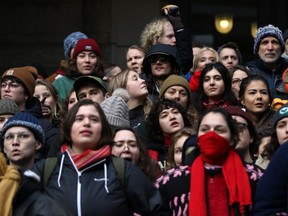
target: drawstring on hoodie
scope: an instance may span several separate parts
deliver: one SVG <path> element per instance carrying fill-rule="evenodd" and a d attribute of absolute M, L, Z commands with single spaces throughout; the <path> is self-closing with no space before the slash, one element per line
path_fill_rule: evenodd
<path fill-rule="evenodd" d="M 107 176 L 107 166 L 105 162 L 104 165 L 104 171 L 105 185 L 106 192 L 109 193 L 109 190 L 107 184 L 108 181 Z"/>
<path fill-rule="evenodd" d="M 58 186 L 61 187 L 60 179 L 62 174 L 64 161 L 65 156 L 63 153 L 62 156 L 61 160 L 59 173 L 57 181 L 58 182 Z"/>

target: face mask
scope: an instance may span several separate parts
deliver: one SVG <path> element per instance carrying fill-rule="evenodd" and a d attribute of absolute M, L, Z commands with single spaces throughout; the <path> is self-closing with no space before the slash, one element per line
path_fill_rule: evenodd
<path fill-rule="evenodd" d="M 226 159 L 229 151 L 231 147 L 229 141 L 226 139 L 222 137 L 213 131 L 211 131 L 207 133 L 198 137 L 198 144 L 200 149 L 200 153 L 203 159 L 203 161 L 209 164 L 214 165 L 222 165 Z"/>

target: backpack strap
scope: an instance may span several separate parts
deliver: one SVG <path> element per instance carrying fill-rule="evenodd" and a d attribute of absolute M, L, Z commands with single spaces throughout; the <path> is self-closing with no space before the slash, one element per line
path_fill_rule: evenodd
<path fill-rule="evenodd" d="M 58 158 L 56 157 L 50 157 L 52 158 L 47 158 L 45 159 L 44 168 L 43 179 L 42 183 L 43 181 L 43 185 L 44 187 L 47 183 L 54 169 L 55 168 L 58 161 Z"/>
<path fill-rule="evenodd" d="M 113 157 L 112 155 L 112 162 L 118 174 L 119 180 L 122 188 L 125 189 L 125 164 L 124 159 L 117 157 Z"/>

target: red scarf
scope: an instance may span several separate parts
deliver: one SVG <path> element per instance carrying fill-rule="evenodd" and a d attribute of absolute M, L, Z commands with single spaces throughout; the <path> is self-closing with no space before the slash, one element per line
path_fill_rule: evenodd
<path fill-rule="evenodd" d="M 70 155 L 77 168 L 79 171 L 92 164 L 104 158 L 108 157 L 111 153 L 110 147 L 109 145 L 105 145 L 105 146 L 99 149 L 95 150 L 87 150 L 84 152 L 79 154 L 75 153 L 71 150 L 67 144 L 64 144 L 61 149 L 62 153 L 63 152 L 67 151 Z"/>
<path fill-rule="evenodd" d="M 208 110 L 213 108 L 214 107 L 219 107 L 224 108 L 230 105 L 229 102 L 225 102 L 224 100 L 220 100 L 213 103 L 209 103 L 208 101 L 203 101 L 203 106 L 205 110 Z"/>
<path fill-rule="evenodd" d="M 231 206 L 235 203 L 239 203 L 240 207 L 241 214 L 244 215 L 244 206 L 251 205 L 251 189 L 249 179 L 246 171 L 242 163 L 240 158 L 234 150 L 230 147 L 230 143 L 224 138 L 220 136 L 215 132 L 211 131 L 199 137 L 198 140 L 200 151 L 200 155 L 193 163 L 191 168 L 190 190 L 189 213 L 190 216 L 207 216 L 207 207 L 205 193 L 205 176 L 204 163 L 207 162 L 211 163 L 213 165 L 221 164 L 224 177 L 229 193 L 229 205 Z M 211 145 L 213 141 L 214 145 Z M 224 159 L 221 158 L 221 154 L 222 156 Z"/>

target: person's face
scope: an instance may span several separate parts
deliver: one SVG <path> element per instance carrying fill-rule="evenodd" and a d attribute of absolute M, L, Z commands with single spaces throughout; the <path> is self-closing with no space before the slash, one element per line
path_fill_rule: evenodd
<path fill-rule="evenodd" d="M 278 41 L 278 39 L 272 36 L 268 36 L 261 40 L 259 47 L 258 54 L 260 59 L 264 61 L 264 63 L 271 64 L 276 63 L 279 58 L 280 58 L 281 54 L 281 47 Z"/>
<path fill-rule="evenodd" d="M 236 97 L 237 99 L 239 95 L 240 85 L 241 83 L 244 78 L 248 77 L 247 73 L 241 70 L 236 70 L 233 74 L 232 79 L 232 83 L 231 88 Z"/>
<path fill-rule="evenodd" d="M 135 71 L 139 74 L 141 74 L 142 67 L 142 63 L 144 58 L 144 53 L 136 49 L 129 49 L 126 55 L 127 66 L 129 70 L 130 69 Z"/>
<path fill-rule="evenodd" d="M 106 80 L 106 82 L 110 83 L 113 78 L 114 77 L 120 73 L 122 72 L 121 68 L 117 66 L 114 67 L 114 68 L 109 71 L 109 72 L 105 74 Z"/>
<path fill-rule="evenodd" d="M 99 104 L 105 100 L 105 95 L 103 95 L 103 93 L 101 89 L 96 86 L 92 84 L 88 84 L 84 86 L 80 88 L 79 87 L 78 93 L 77 91 L 79 101 L 86 99 L 89 99 L 93 101 L 98 103 Z"/>
<path fill-rule="evenodd" d="M 100 140 L 102 128 L 101 118 L 98 111 L 96 109 L 93 105 L 84 105 L 79 108 L 79 109 L 75 117 L 75 120 L 71 128 L 70 134 L 72 142 L 72 148 L 75 153 L 82 153 L 87 150 L 90 149 L 95 149 L 97 146 Z"/>
<path fill-rule="evenodd" d="M 288 39 L 286 39 L 285 44 L 285 52 L 288 56 Z"/>
<path fill-rule="evenodd" d="M 14 115 L 7 114 L 3 114 L 5 115 L 1 115 L 0 118 L 0 131 L 1 131 L 4 125 L 8 120 L 9 118 L 13 116 Z"/>
<path fill-rule="evenodd" d="M 25 103 L 28 97 L 25 93 L 25 90 L 22 84 L 12 79 L 5 79 L 1 81 L 1 97 L 2 99 L 7 98 L 14 100 L 17 105 L 19 106 Z"/>
<path fill-rule="evenodd" d="M 76 93 L 74 90 L 70 95 L 68 102 L 68 111 L 72 108 L 74 104 L 78 102 L 76 95 Z"/>
<path fill-rule="evenodd" d="M 51 93 L 48 88 L 44 85 L 37 85 L 35 88 L 34 97 L 38 98 L 41 103 L 41 107 L 43 115 L 46 116 L 52 116 L 56 111 L 56 100 L 55 102 Z"/>
<path fill-rule="evenodd" d="M 133 164 L 137 164 L 139 160 L 140 156 L 140 153 L 137 141 L 135 136 L 134 133 L 128 130 L 119 130 L 115 135 L 114 139 L 114 143 L 112 147 L 112 154 L 117 157 L 121 157 L 122 158 L 131 160 Z"/>
<path fill-rule="evenodd" d="M 180 86 L 171 86 L 166 90 L 164 94 L 164 98 L 177 101 L 180 104 L 185 107 L 187 107 L 188 101 L 188 95 L 187 91 L 184 87 Z"/>
<path fill-rule="evenodd" d="M 29 164 L 33 161 L 37 150 L 41 148 L 41 146 L 40 142 L 36 140 L 34 134 L 28 129 L 24 127 L 19 126 L 15 126 L 8 129 L 4 135 L 4 149 L 3 149 L 7 157 L 12 164 L 20 166 L 27 166 L 27 162 Z"/>
<path fill-rule="evenodd" d="M 172 68 L 170 60 L 168 56 L 166 55 L 153 55 L 150 59 L 151 64 L 151 68 L 152 74 L 156 77 L 160 77 L 164 75 L 168 75 L 172 73 Z"/>
<path fill-rule="evenodd" d="M 182 115 L 177 108 L 167 108 L 169 109 L 164 109 L 159 115 L 159 123 L 163 133 L 169 136 L 172 135 L 177 132 L 184 127 L 184 121 Z"/>
<path fill-rule="evenodd" d="M 229 127 L 223 115 L 219 113 L 218 113 L 211 112 L 206 115 L 203 118 L 200 124 L 198 132 L 198 137 L 207 133 L 211 131 L 213 131 L 230 142 L 232 146 L 232 141 L 231 132 Z"/>
<path fill-rule="evenodd" d="M 148 94 L 148 92 L 145 80 L 141 79 L 138 73 L 134 71 L 129 71 L 128 76 L 126 87 L 127 90 L 129 94 L 131 99 L 136 98 L 142 97 L 146 97 Z"/>
<path fill-rule="evenodd" d="M 220 62 L 229 70 L 233 68 L 234 66 L 239 64 L 239 60 L 235 50 L 231 48 L 223 48 L 219 54 Z"/>
<path fill-rule="evenodd" d="M 260 143 L 258 149 L 258 155 L 262 154 L 264 151 L 265 146 L 271 141 L 271 136 L 265 136 L 267 137 L 263 137 L 260 139 Z"/>
<path fill-rule="evenodd" d="M 244 93 L 244 96 L 241 102 L 246 108 L 249 113 L 254 114 L 261 114 L 266 111 L 269 106 L 270 103 L 269 98 L 267 86 L 266 87 L 265 83 L 259 80 L 255 80 L 255 81 L 250 82 L 247 86 Z"/>
<path fill-rule="evenodd" d="M 158 38 L 158 43 L 162 44 L 166 44 L 174 46 L 176 45 L 176 40 L 174 31 L 172 26 L 170 22 L 166 22 L 163 27 L 163 32 L 159 39 Z"/>
<path fill-rule="evenodd" d="M 216 62 L 216 57 L 215 53 L 209 50 L 204 50 L 206 51 L 199 52 L 199 59 L 198 61 L 196 70 L 198 71 L 199 70 L 203 70 L 203 69 L 207 64 Z"/>
<path fill-rule="evenodd" d="M 201 49 L 200 47 L 192 47 L 193 56 L 194 58 L 196 54 L 197 55 Z"/>
<path fill-rule="evenodd" d="M 211 71 L 207 72 L 204 78 L 203 86 L 204 92 L 208 98 L 209 101 L 216 101 L 222 98 L 223 94 L 224 94 L 225 88 L 224 82 L 220 73 L 214 67 Z"/>
<path fill-rule="evenodd" d="M 235 149 L 238 149 L 244 151 L 249 149 L 249 146 L 252 141 L 253 143 L 253 137 L 251 137 L 248 129 L 248 125 L 247 121 L 243 118 L 239 116 L 234 116 L 233 114 L 233 119 L 236 120 L 237 123 L 236 123 L 239 129 L 239 141 L 236 145 Z"/>
<path fill-rule="evenodd" d="M 176 166 L 180 166 L 182 162 L 182 153 L 183 145 L 186 140 L 189 137 L 185 135 L 184 135 L 182 136 L 175 142 L 174 149 L 174 161 L 176 165 Z"/>
<path fill-rule="evenodd" d="M 96 54 L 92 51 L 83 51 L 79 53 L 76 58 L 76 62 L 77 68 L 80 73 L 84 75 L 88 75 L 92 73 L 95 69 L 97 64 L 97 58 Z"/>
<path fill-rule="evenodd" d="M 288 117 L 286 117 L 282 119 L 277 122 L 276 127 L 276 133 L 278 142 L 281 146 L 284 142 L 288 141 Z"/>

